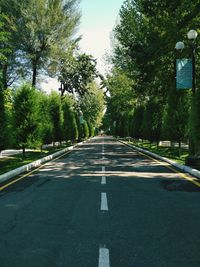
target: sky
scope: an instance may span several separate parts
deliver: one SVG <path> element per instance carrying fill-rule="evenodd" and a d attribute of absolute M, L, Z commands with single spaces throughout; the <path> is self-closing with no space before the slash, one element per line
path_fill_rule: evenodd
<path fill-rule="evenodd" d="M 79 44 L 81 51 L 91 55 L 97 59 L 97 67 L 101 74 L 105 74 L 107 68 L 106 68 L 104 60 L 106 52 L 109 53 L 111 46 L 111 42 L 110 37 L 112 30 L 116 24 L 120 8 L 125 0 L 81 0 L 80 7 L 81 14 L 82 14 L 79 28 L 77 34 L 83 36 Z M 56 89 L 60 86 L 56 79 L 48 79 L 48 82 L 43 82 L 41 86 L 46 92 L 47 88 L 49 89 Z"/>
<path fill-rule="evenodd" d="M 103 60 L 104 54 L 110 50 L 111 43 L 110 36 L 113 29 L 116 24 L 120 8 L 122 5 L 124 0 L 82 0 L 81 3 L 82 18 L 79 32 L 82 36 L 82 40 L 80 42 L 80 46 L 83 51 L 94 56 L 98 61 L 98 69 L 103 73 L 106 71 Z"/>

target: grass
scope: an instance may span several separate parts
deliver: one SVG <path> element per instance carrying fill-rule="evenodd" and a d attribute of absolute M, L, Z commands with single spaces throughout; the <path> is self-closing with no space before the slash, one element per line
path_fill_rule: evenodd
<path fill-rule="evenodd" d="M 186 149 L 182 149 L 181 151 L 181 155 L 179 155 L 179 149 L 178 147 L 174 147 L 158 146 L 158 148 L 156 144 L 150 144 L 149 142 L 145 142 L 135 141 L 134 142 L 130 142 L 128 143 L 132 144 L 141 148 L 143 148 L 153 153 L 160 155 L 160 156 L 168 158 L 177 162 L 181 164 L 185 164 L 185 159 L 188 155 L 188 150 Z"/>
<path fill-rule="evenodd" d="M 41 152 L 40 150 L 28 151 L 26 152 L 25 157 L 24 159 L 22 156 L 22 154 L 13 155 L 8 157 L 4 157 L 0 158 L 0 175 L 14 169 L 30 163 L 34 161 L 49 155 L 62 149 L 68 147 L 66 146 L 57 146 L 55 147 L 51 147 L 47 148 Z"/>

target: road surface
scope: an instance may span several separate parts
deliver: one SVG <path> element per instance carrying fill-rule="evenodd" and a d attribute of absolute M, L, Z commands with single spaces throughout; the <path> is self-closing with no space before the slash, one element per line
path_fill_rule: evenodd
<path fill-rule="evenodd" d="M 165 163 L 161 163 L 143 155 L 109 137 L 98 137 L 78 147 L 73 151 L 56 160 L 47 163 L 43 167 L 17 182 L 11 185 L 4 184 L 0 192 L 0 267 L 155 267 L 200 267 L 200 235 L 199 231 L 200 219 L 200 188 L 186 179 L 180 174 L 174 171 Z"/>

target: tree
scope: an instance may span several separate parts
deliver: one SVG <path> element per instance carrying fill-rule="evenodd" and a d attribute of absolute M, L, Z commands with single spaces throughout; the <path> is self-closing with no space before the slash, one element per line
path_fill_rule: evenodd
<path fill-rule="evenodd" d="M 44 68 L 47 69 L 51 59 L 54 59 L 54 52 L 63 51 L 66 49 L 78 23 L 80 16 L 76 8 L 77 0 L 38 0 L 39 1 L 31 0 L 26 1 L 20 1 L 17 7 L 20 16 L 17 20 L 16 26 L 17 28 L 17 35 L 16 39 L 19 40 L 19 50 L 25 55 L 26 59 L 30 60 L 32 72 L 32 85 L 36 86 L 36 80 L 39 70 Z"/>
<path fill-rule="evenodd" d="M 12 41 L 11 43 L 12 37 L 12 33 L 14 30 L 14 26 L 12 21 L 4 14 L 0 14 L 0 63 L 1 79 L 3 88 L 6 89 L 7 87 L 7 67 L 9 58 L 12 53 L 13 48 L 12 47 Z"/>
<path fill-rule="evenodd" d="M 149 99 L 145 107 L 142 124 L 143 134 L 145 139 L 150 141 L 151 142 L 157 142 L 157 146 L 159 142 L 161 137 L 162 118 L 163 108 L 162 104 L 156 99 Z"/>
<path fill-rule="evenodd" d="M 135 107 L 134 112 L 132 117 L 131 126 L 131 136 L 134 138 L 139 139 L 143 139 L 144 135 L 143 133 L 142 124 L 144 112 L 144 106 L 142 105 L 140 105 Z"/>
<path fill-rule="evenodd" d="M 23 149 L 23 158 L 25 155 L 25 148 L 29 147 L 33 147 L 37 145 L 41 141 L 39 135 L 39 116 L 38 112 L 39 108 L 38 94 L 36 90 L 30 86 L 31 85 L 26 84 L 17 89 L 14 96 L 14 115 L 13 113 L 14 121 L 15 134 L 16 142 L 17 146 Z"/>
<path fill-rule="evenodd" d="M 95 127 L 92 126 L 91 123 L 88 122 L 89 133 L 89 137 L 94 137 L 95 133 Z"/>
<path fill-rule="evenodd" d="M 131 79 L 127 77 L 126 73 L 120 69 L 114 67 L 111 73 L 111 74 L 107 76 L 106 82 L 106 86 L 110 95 L 106 97 L 107 108 L 106 113 L 107 119 L 109 122 L 108 121 L 108 125 L 113 126 L 112 128 L 117 130 L 118 131 L 113 134 L 121 135 L 119 136 L 126 134 L 124 133 L 120 133 L 121 131 L 122 124 L 124 124 L 124 122 L 128 122 L 130 115 L 136 103 L 136 101 L 134 95 L 133 87 L 134 83 Z M 128 129 L 129 125 L 126 125 L 127 129 Z M 114 127 L 114 123 L 115 121 L 115 125 Z"/>
<path fill-rule="evenodd" d="M 17 21 L 21 19 L 20 11 L 20 7 L 19 9 L 20 4 L 26 0 L 17 0 L 19 1 L 12 0 L 8 1 L 4 0 L 1 0 L 0 5 L 0 9 L 4 15 L 2 15 L 2 20 L 3 24 L 0 30 L 5 33 L 6 31 L 6 41 L 5 38 L 2 46 L 5 52 L 6 59 L 1 62 L 0 67 L 2 71 L 2 76 L 3 86 L 5 90 L 15 82 L 19 80 L 28 76 L 29 74 L 28 70 L 29 64 L 27 64 L 27 59 L 25 59 L 23 52 L 19 50 L 21 43 L 21 37 L 18 33 L 16 25 L 18 24 Z"/>
<path fill-rule="evenodd" d="M 88 124 L 86 120 L 84 120 L 83 129 L 83 138 L 86 139 L 89 137 L 89 129 Z"/>
<path fill-rule="evenodd" d="M 53 140 L 53 125 L 50 114 L 50 100 L 49 96 L 42 92 L 40 92 L 39 94 L 38 92 L 39 102 L 39 113 L 40 123 L 39 127 L 40 131 L 41 145 L 48 144 L 52 142 Z M 42 145 L 41 148 L 42 150 Z"/>
<path fill-rule="evenodd" d="M 65 91 L 73 94 L 76 93 L 81 97 L 88 91 L 87 85 L 92 82 L 99 76 L 97 71 L 96 68 L 96 61 L 91 55 L 76 53 L 73 51 L 69 52 L 71 53 L 66 53 L 62 59 L 61 58 L 60 66 L 60 70 L 59 79 L 61 83 L 62 86 L 61 91 L 61 95 L 64 95 Z"/>
<path fill-rule="evenodd" d="M 96 82 L 94 82 L 87 85 L 87 91 L 84 95 L 80 100 L 80 107 L 83 113 L 84 118 L 91 126 L 99 128 L 102 122 L 102 120 L 104 113 L 105 106 L 104 95 L 103 90 L 99 88 L 99 87 Z"/>
<path fill-rule="evenodd" d="M 62 126 L 63 128 L 63 116 L 61 100 L 59 94 L 54 91 L 54 92 L 51 93 L 49 97 L 49 110 L 50 114 L 51 122 L 53 126 L 53 134 L 52 139 L 54 143 L 58 141 L 61 142 L 63 137 Z"/>
<path fill-rule="evenodd" d="M 6 132 L 6 118 L 5 101 L 3 87 L 1 83 L 0 84 L 0 130 L 1 128 L 0 133 L 0 152 L 4 149 L 6 148 L 7 139 Z"/>
<path fill-rule="evenodd" d="M 76 122 L 78 129 L 78 141 L 81 141 L 84 137 L 84 129 L 82 121 L 80 119 L 80 114 L 76 113 Z"/>
<path fill-rule="evenodd" d="M 67 96 L 65 96 L 62 101 L 63 117 L 64 118 L 63 123 L 63 136 L 64 140 L 68 141 L 72 141 L 74 143 L 78 138 L 78 128 L 75 114 L 74 107 L 74 101 L 71 97 Z"/>
<path fill-rule="evenodd" d="M 192 133 L 192 141 L 194 141 L 195 147 L 195 155 L 193 156 L 198 157 L 200 156 L 200 120 L 199 116 L 200 112 L 200 104 L 199 106 L 200 100 L 200 90 L 198 89 L 195 95 L 195 97 L 193 97 L 192 105 L 192 109 L 190 119 L 190 130 Z M 191 133 L 190 134 L 191 136 Z"/>
<path fill-rule="evenodd" d="M 179 147 L 181 150 L 181 141 L 182 141 L 186 140 L 188 136 L 189 114 L 190 98 L 191 100 L 190 93 L 186 92 L 176 91 L 171 89 L 168 98 L 167 104 L 165 110 L 163 119 L 162 134 L 164 138 L 171 141 L 172 142 L 177 142 L 179 143 Z"/>

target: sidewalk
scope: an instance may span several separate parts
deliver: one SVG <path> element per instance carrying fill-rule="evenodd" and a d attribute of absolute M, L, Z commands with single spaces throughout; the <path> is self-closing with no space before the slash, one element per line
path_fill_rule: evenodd
<path fill-rule="evenodd" d="M 22 153 L 22 149 L 17 149 L 19 150 L 15 149 L 17 150 L 13 149 L 9 149 L 7 150 L 3 150 L 0 154 L 0 158 L 4 157 L 8 157 L 14 155 L 21 154 Z M 33 149 L 26 149 L 26 151 L 33 151 Z"/>
<path fill-rule="evenodd" d="M 9 157 L 13 155 L 22 154 L 22 149 L 5 149 L 7 150 L 2 150 L 0 153 L 0 158 L 2 158 Z M 53 147 L 53 143 L 49 144 L 43 145 L 43 149 L 44 149 L 48 147 Z M 26 152 L 30 151 L 34 151 L 34 149 L 26 149 Z M 58 142 L 56 142 L 55 145 L 55 147 L 61 144 Z"/>

